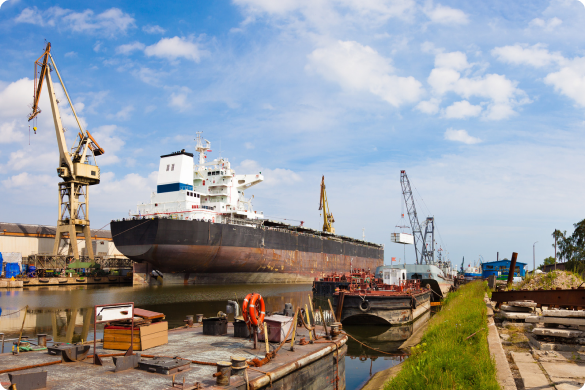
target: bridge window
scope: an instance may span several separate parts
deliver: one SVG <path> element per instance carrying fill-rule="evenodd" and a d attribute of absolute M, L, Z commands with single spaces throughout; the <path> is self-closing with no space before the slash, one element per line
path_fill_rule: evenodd
<path fill-rule="evenodd" d="M 172 164 L 171 167 L 171 171 L 174 171 L 175 164 Z"/>
<path fill-rule="evenodd" d="M 166 170 L 167 171 L 169 171 L 170 167 L 170 165 L 167 165 Z"/>

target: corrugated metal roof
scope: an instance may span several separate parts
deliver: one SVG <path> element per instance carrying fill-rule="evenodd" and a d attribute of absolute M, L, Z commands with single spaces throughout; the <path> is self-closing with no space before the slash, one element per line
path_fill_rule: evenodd
<path fill-rule="evenodd" d="M 55 235 L 57 227 L 53 226 L 26 224 L 14 223 L 0 222 L 0 234 L 3 234 L 5 230 L 8 233 L 18 233 L 28 235 Z M 98 238 L 111 238 L 111 232 L 108 230 L 99 230 L 91 229 L 91 236 L 95 238 L 96 234 Z"/>

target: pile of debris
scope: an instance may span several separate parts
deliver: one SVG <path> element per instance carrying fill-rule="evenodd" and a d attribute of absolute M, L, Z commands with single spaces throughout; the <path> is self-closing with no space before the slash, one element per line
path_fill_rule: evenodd
<path fill-rule="evenodd" d="M 577 288 L 584 283 L 583 281 L 578 275 L 571 272 L 558 270 L 560 271 L 553 271 L 546 273 L 537 274 L 532 277 L 527 278 L 513 287 L 514 290 L 534 290 L 543 289 L 547 290 L 560 288 L 561 289 L 568 289 Z"/>
<path fill-rule="evenodd" d="M 524 323 L 527 318 L 532 316 L 536 313 L 536 309 L 537 303 L 530 300 L 524 300 L 520 301 L 511 301 L 506 304 L 502 304 L 500 308 L 501 310 L 498 317 L 505 320 L 503 325 L 505 327 L 511 323 Z"/>
<path fill-rule="evenodd" d="M 527 335 L 530 343 L 534 348 L 542 350 L 573 351 L 585 351 L 585 310 L 574 310 L 553 309 L 542 311 L 542 315 L 536 315 L 530 316 L 525 319 L 526 322 L 536 324 L 531 334 Z"/>

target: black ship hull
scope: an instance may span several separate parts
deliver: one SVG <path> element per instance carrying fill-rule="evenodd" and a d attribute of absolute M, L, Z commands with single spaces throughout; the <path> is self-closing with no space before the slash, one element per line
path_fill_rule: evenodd
<path fill-rule="evenodd" d="M 164 273 L 164 283 L 198 284 L 215 283 L 310 283 L 317 277 L 333 272 L 348 272 L 351 267 L 374 270 L 384 263 L 384 251 L 382 246 L 338 236 L 299 232 L 288 228 L 259 226 L 255 227 L 207 222 L 166 219 L 138 219 L 111 222 L 111 230 L 114 243 L 120 252 L 134 261 L 148 263 L 148 269 L 154 269 Z"/>

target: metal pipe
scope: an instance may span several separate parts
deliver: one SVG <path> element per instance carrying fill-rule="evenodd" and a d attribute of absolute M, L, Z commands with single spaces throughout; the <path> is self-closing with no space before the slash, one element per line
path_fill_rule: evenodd
<path fill-rule="evenodd" d="M 45 334 L 37 334 L 37 342 L 38 346 L 46 347 L 47 343 L 47 335 Z"/>
<path fill-rule="evenodd" d="M 346 335 L 338 341 L 331 341 L 332 344 L 312 354 L 303 357 L 296 361 L 280 367 L 273 371 L 268 372 L 263 376 L 251 381 L 250 386 L 250 390 L 258 389 L 269 384 L 283 377 L 292 372 L 304 367 L 341 347 L 346 343 L 348 339 L 347 335 Z"/>
<path fill-rule="evenodd" d="M 0 374 L 4 374 L 4 373 L 17 371 L 46 366 L 62 363 L 62 359 L 57 361 L 50 362 L 46 363 L 43 363 L 32 365 L 27 366 L 19 367 L 3 370 L 0 371 Z"/>
<path fill-rule="evenodd" d="M 4 353 L 4 347 L 5 337 L 4 333 L 0 333 L 1 339 L 2 337 L 2 342 L 1 351 L 0 353 Z"/>
<path fill-rule="evenodd" d="M 517 255 L 519 255 L 515 252 L 513 252 L 509 270 L 508 273 L 508 277 L 507 284 L 508 288 L 511 284 L 513 280 L 515 267 L 517 259 Z"/>

